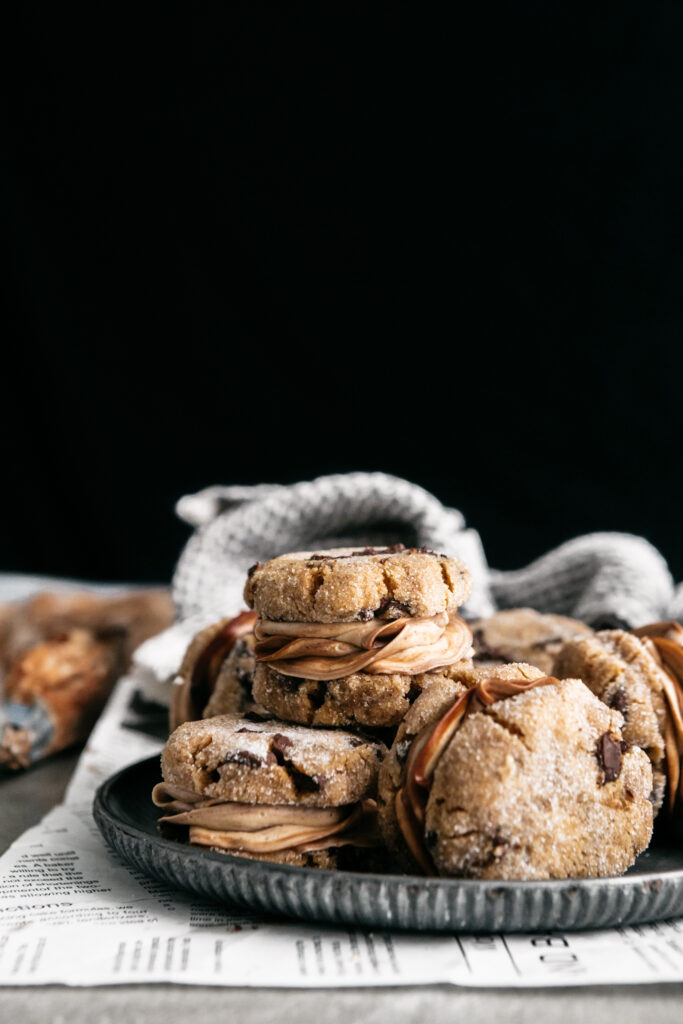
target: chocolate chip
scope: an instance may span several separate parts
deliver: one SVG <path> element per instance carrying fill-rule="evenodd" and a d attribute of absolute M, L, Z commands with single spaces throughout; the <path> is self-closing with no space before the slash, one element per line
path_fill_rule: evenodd
<path fill-rule="evenodd" d="M 364 741 L 358 737 L 354 736 L 350 736 L 348 742 L 350 747 L 355 748 L 359 746 L 364 745 Z"/>
<path fill-rule="evenodd" d="M 248 568 L 247 575 L 249 579 L 260 566 L 263 563 L 261 563 L 257 561 L 252 565 Z"/>
<path fill-rule="evenodd" d="M 607 732 L 599 738 L 596 754 L 598 760 L 603 770 L 603 784 L 615 781 L 618 777 L 621 770 L 622 752 L 622 745 L 621 741 L 611 733 Z"/>
<path fill-rule="evenodd" d="M 238 729 L 237 728 L 236 733 L 257 733 L 260 731 L 250 729 L 245 727 L 242 727 Z"/>
<path fill-rule="evenodd" d="M 359 621 L 368 621 L 374 618 L 375 614 L 371 609 L 364 608 L 359 611 L 356 617 Z"/>
<path fill-rule="evenodd" d="M 296 693 L 299 689 L 301 684 L 301 680 L 295 677 L 291 677 L 280 673 L 276 673 L 277 683 L 280 688 L 285 692 L 292 693 Z"/>
<path fill-rule="evenodd" d="M 411 612 L 409 606 L 392 598 L 384 598 L 374 613 L 375 617 L 381 617 L 389 620 L 405 616 L 410 616 Z"/>
<path fill-rule="evenodd" d="M 297 792 L 319 792 L 325 781 L 325 775 L 317 775 L 311 776 L 299 770 L 286 755 L 285 751 L 293 745 L 292 741 L 281 734 L 275 734 L 271 742 L 271 749 L 277 764 L 286 770 Z"/>
<path fill-rule="evenodd" d="M 407 696 L 409 703 L 412 704 L 422 692 L 422 689 L 414 683 L 411 683 Z"/>
<path fill-rule="evenodd" d="M 614 693 L 609 702 L 609 707 L 619 711 L 626 719 L 627 715 L 628 705 L 628 700 L 625 689 L 623 687 L 619 687 Z"/>
<path fill-rule="evenodd" d="M 407 550 L 403 543 L 398 543 L 394 545 L 382 548 L 376 548 L 372 546 L 367 546 L 360 550 L 353 550 L 349 554 L 341 555 L 334 555 L 315 553 L 308 556 L 308 561 L 323 560 L 331 560 L 335 561 L 362 556 L 366 557 L 369 556 L 400 553 L 408 550 L 413 551 L 418 550 L 413 548 Z M 427 552 L 433 555 L 434 552 Z"/>
<path fill-rule="evenodd" d="M 284 734 L 277 733 L 273 735 L 270 743 L 271 749 L 284 755 L 293 745 L 293 741 Z"/>
<path fill-rule="evenodd" d="M 300 792 L 320 792 L 323 787 L 326 780 L 326 776 L 319 774 L 311 776 L 299 771 L 291 764 L 287 769 L 296 789 Z"/>
<path fill-rule="evenodd" d="M 437 835 L 436 831 L 432 830 L 428 830 L 425 834 L 425 842 L 428 847 L 432 848 L 436 845 L 437 839 Z"/>
<path fill-rule="evenodd" d="M 496 833 L 493 838 L 492 858 L 496 859 L 503 856 L 509 843 L 507 839 Z"/>
<path fill-rule="evenodd" d="M 308 695 L 312 710 L 318 710 L 324 703 L 327 690 L 326 685 L 322 682 L 318 682 L 317 685 L 309 690 Z"/>
<path fill-rule="evenodd" d="M 366 546 L 363 550 L 354 551 L 347 557 L 362 556 L 371 556 L 381 554 L 391 554 L 400 552 L 405 550 L 405 545 L 399 543 L 390 547 L 380 548 L 376 548 L 372 546 Z"/>
<path fill-rule="evenodd" d="M 251 672 L 243 668 L 238 668 L 235 674 L 236 681 L 245 694 L 250 695 L 253 681 Z"/>
<path fill-rule="evenodd" d="M 224 763 L 235 763 L 249 767 L 254 768 L 260 767 L 265 763 L 262 757 L 247 751 L 238 750 L 225 757 Z"/>

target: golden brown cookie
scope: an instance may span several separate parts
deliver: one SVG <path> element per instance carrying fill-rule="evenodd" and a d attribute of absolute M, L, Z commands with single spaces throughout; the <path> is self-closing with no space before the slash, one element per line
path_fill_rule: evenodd
<path fill-rule="evenodd" d="M 340 679 L 328 681 L 311 680 L 282 675 L 269 665 L 257 665 L 253 685 L 253 697 L 260 705 L 279 718 L 305 725 L 375 728 L 396 726 L 401 721 L 413 702 L 424 689 L 462 669 L 463 662 L 447 667 L 413 675 L 395 673 L 374 675 L 359 672 Z"/>
<path fill-rule="evenodd" d="M 489 617 L 469 622 L 473 634 L 474 658 L 475 664 L 483 665 L 521 662 L 534 665 L 546 673 L 552 673 L 555 657 L 565 642 L 577 636 L 592 635 L 591 628 L 578 620 L 561 615 L 541 613 L 530 608 L 516 608 L 504 610 Z"/>
<path fill-rule="evenodd" d="M 457 608 L 466 601 L 471 591 L 470 573 L 462 562 L 430 551 L 396 545 L 389 548 L 343 548 L 324 551 L 289 553 L 252 567 L 244 591 L 245 602 L 262 618 L 277 621 L 330 623 L 369 619 L 373 617 L 395 618 L 399 616 L 426 617 Z"/>
<path fill-rule="evenodd" d="M 268 718 L 268 712 L 255 701 L 252 694 L 255 666 L 254 643 L 253 633 L 248 633 L 237 639 L 219 671 L 209 700 L 202 713 L 203 718 L 229 713 L 241 713 L 254 712 Z"/>
<path fill-rule="evenodd" d="M 667 746 L 671 747 L 672 714 L 667 692 L 671 684 L 656 648 L 646 634 L 641 637 L 622 630 L 602 630 L 591 637 L 574 639 L 566 644 L 556 657 L 554 672 L 559 676 L 578 676 L 607 705 L 619 711 L 624 719 L 623 735 L 626 741 L 644 749 L 652 762 L 654 786 L 652 797 L 655 810 L 659 810 L 664 802 L 668 775 L 673 778 L 673 792 L 668 793 L 673 798 L 678 782 L 674 764 L 667 766 Z"/>
<path fill-rule="evenodd" d="M 374 797 L 379 763 L 384 747 L 379 743 L 337 730 L 313 730 L 237 715 L 226 715 L 182 724 L 169 739 L 161 755 L 163 781 L 153 788 L 152 800 L 165 811 L 159 820 L 164 829 L 177 830 L 191 843 L 243 856 L 306 866 L 331 867 L 336 865 L 338 852 L 348 846 L 357 852 L 380 846 Z"/>
<path fill-rule="evenodd" d="M 652 768 L 643 750 L 623 744 L 620 715 L 600 702 L 579 679 L 556 681 L 529 666 L 515 665 L 482 671 L 478 685 L 464 692 L 431 687 L 416 702 L 399 729 L 396 741 L 382 768 L 379 781 L 380 823 L 386 842 L 410 869 L 460 877 L 502 879 L 529 879 L 602 876 L 623 873 L 649 842 L 652 830 Z M 403 799 L 406 793 L 418 793 L 417 805 Z M 510 688 L 520 691 L 505 695 Z"/>
<path fill-rule="evenodd" d="M 162 773 L 166 782 L 200 794 L 202 798 L 254 803 L 291 804 L 313 807 L 327 807 L 355 803 L 373 793 L 383 749 L 379 744 L 340 730 L 310 729 L 273 720 L 257 720 L 238 715 L 224 715 L 199 721 L 184 723 L 171 735 L 162 753 Z"/>

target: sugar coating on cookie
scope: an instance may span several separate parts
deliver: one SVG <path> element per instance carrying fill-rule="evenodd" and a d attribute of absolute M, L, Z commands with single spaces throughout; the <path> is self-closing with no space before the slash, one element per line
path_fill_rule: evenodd
<path fill-rule="evenodd" d="M 341 679 L 324 682 L 285 676 L 269 665 L 260 664 L 256 666 L 253 688 L 254 699 L 271 713 L 284 720 L 315 726 L 387 727 L 397 725 L 423 690 L 437 681 L 470 666 L 470 661 L 412 675 L 398 673 L 374 675 L 359 672 Z"/>
<path fill-rule="evenodd" d="M 424 843 L 438 874 L 473 878 L 530 879 L 603 876 L 623 873 L 650 841 L 653 814 L 649 796 L 653 785 L 650 761 L 642 750 L 622 744 L 621 715 L 598 700 L 579 679 L 569 679 L 539 686 L 466 715 L 438 759 L 425 809 Z M 431 701 L 437 723 L 448 696 L 438 705 L 436 688 L 431 688 L 415 704 L 402 726 L 380 776 L 380 822 L 387 841 L 409 860 L 391 805 L 399 784 L 399 745 L 415 730 L 431 727 L 425 705 Z"/>
<path fill-rule="evenodd" d="M 253 804 L 296 805 L 312 807 L 334 807 L 355 803 L 373 794 L 383 749 L 382 745 L 340 730 L 309 729 L 276 721 L 257 721 L 237 715 L 224 715 L 181 725 L 170 737 L 162 753 L 161 763 L 164 782 L 201 794 L 203 798 Z"/>
<path fill-rule="evenodd" d="M 383 759 L 378 780 L 378 798 L 379 820 L 382 833 L 389 848 L 403 866 L 410 870 L 415 869 L 415 864 L 408 851 L 396 818 L 395 807 L 395 797 L 400 786 L 406 762 L 412 743 L 419 733 L 431 723 L 436 723 L 457 698 L 491 675 L 493 670 L 463 663 L 452 666 L 418 696 L 399 725 L 392 745 Z M 517 663 L 496 667 L 495 673 L 499 679 L 533 679 L 543 677 L 543 672 L 530 665 Z"/>
<path fill-rule="evenodd" d="M 403 615 L 426 617 L 457 608 L 466 601 L 471 592 L 471 577 L 465 565 L 457 559 L 424 550 L 395 545 L 391 548 L 346 548 L 286 554 L 251 568 L 244 591 L 245 602 L 266 620 L 329 623 L 368 619 L 377 616 L 393 618 Z"/>
<path fill-rule="evenodd" d="M 480 664 L 522 662 L 534 665 L 546 673 L 552 673 L 555 657 L 565 642 L 575 637 L 592 635 L 592 629 L 578 620 L 566 616 L 542 613 L 530 608 L 514 608 L 499 612 L 489 617 L 476 620 L 470 623 L 475 651 L 475 663 Z"/>
<path fill-rule="evenodd" d="M 585 638 L 577 638 L 566 643 L 555 659 L 554 673 L 560 677 L 580 677 L 594 694 L 607 705 L 619 711 L 624 719 L 623 733 L 625 741 L 644 749 L 652 762 L 654 787 L 652 798 L 655 809 L 659 809 L 663 803 L 666 786 L 665 760 L 665 732 L 667 717 L 667 708 L 663 688 L 662 671 L 641 639 L 628 632 L 620 630 L 604 630 Z"/>

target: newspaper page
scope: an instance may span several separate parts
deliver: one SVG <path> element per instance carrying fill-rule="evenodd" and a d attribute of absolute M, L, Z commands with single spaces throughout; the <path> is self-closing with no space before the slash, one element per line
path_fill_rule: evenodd
<path fill-rule="evenodd" d="M 597 932 L 520 935 L 458 935 L 374 932 L 285 921 L 231 909 L 173 889 L 124 864 L 104 843 L 91 816 L 92 799 L 97 786 L 119 768 L 160 751 L 161 741 L 135 728 L 136 679 L 128 676 L 120 681 L 82 756 L 63 803 L 17 840 L 0 860 L 0 984 L 13 985 L 67 984 L 77 986 L 164 982 L 225 986 L 296 987 L 394 986 L 439 983 L 482 987 L 558 986 L 683 981 L 683 920 Z"/>

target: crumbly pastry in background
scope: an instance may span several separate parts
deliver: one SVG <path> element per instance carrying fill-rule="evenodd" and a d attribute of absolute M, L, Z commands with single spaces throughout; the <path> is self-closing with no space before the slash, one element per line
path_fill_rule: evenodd
<path fill-rule="evenodd" d="M 0 606 L 0 675 L 4 676 L 3 701 L 0 705 L 0 768 L 18 770 L 87 737 L 116 680 L 128 667 L 133 651 L 141 642 L 170 625 L 174 616 L 170 595 L 164 590 L 145 590 L 114 597 L 102 597 L 87 593 L 39 593 L 25 602 Z"/>
<path fill-rule="evenodd" d="M 655 810 L 659 810 L 666 800 L 670 813 L 681 800 L 681 760 L 683 752 L 683 628 L 677 622 L 653 623 L 630 632 L 622 630 L 603 630 L 588 638 L 578 638 L 566 644 L 557 656 L 554 671 L 559 676 L 579 676 L 604 703 L 618 710 L 624 718 L 623 734 L 626 741 L 645 750 L 652 763 L 654 785 L 652 799 Z"/>
<path fill-rule="evenodd" d="M 154 788 L 153 800 L 164 809 L 162 824 L 188 829 L 189 842 L 244 856 L 306 866 L 333 867 L 341 847 L 371 848 L 379 846 L 374 799 L 382 745 L 342 730 L 312 730 L 275 721 L 254 720 L 248 716 L 226 715 L 181 725 L 170 737 L 162 753 L 163 782 Z"/>
<path fill-rule="evenodd" d="M 510 665 L 479 671 L 475 687 L 471 671 L 459 687 L 456 679 L 429 687 L 408 712 L 379 774 L 379 820 L 386 842 L 409 870 L 481 879 L 531 879 L 602 876 L 623 873 L 648 844 L 652 833 L 652 770 L 644 751 L 623 744 L 620 714 L 604 706 L 579 679 L 555 680 L 529 665 Z"/>
<path fill-rule="evenodd" d="M 38 643 L 73 629 L 85 629 L 102 641 L 116 641 L 128 666 L 133 652 L 142 642 L 171 625 L 173 618 L 173 607 L 169 591 L 162 589 L 147 589 L 110 597 L 84 592 L 65 593 L 41 592 L 23 602 L 0 606 L 0 665 L 7 672 L 15 659 Z"/>
<path fill-rule="evenodd" d="M 4 722 L 0 721 L 0 766 L 10 770 L 18 770 L 86 738 L 109 695 L 116 679 L 123 669 L 123 656 L 112 645 L 96 640 L 89 631 L 77 629 L 38 644 L 14 661 L 4 683 Z"/>
<path fill-rule="evenodd" d="M 592 635 L 592 629 L 578 620 L 561 615 L 541 613 L 530 608 L 514 608 L 499 612 L 489 617 L 475 620 L 469 623 L 473 634 L 474 658 L 475 664 L 485 665 L 521 662 L 534 665 L 546 673 L 552 673 L 555 658 L 565 642 L 577 636 Z"/>
<path fill-rule="evenodd" d="M 397 725 L 417 695 L 457 662 L 469 662 L 472 654 L 470 628 L 456 613 L 457 605 L 468 597 L 472 586 L 467 569 L 460 561 L 425 550 L 395 545 L 389 548 L 340 549 L 284 555 L 252 568 L 243 595 L 259 616 L 254 626 L 256 663 L 253 698 L 278 717 L 305 725 L 382 728 Z"/>

